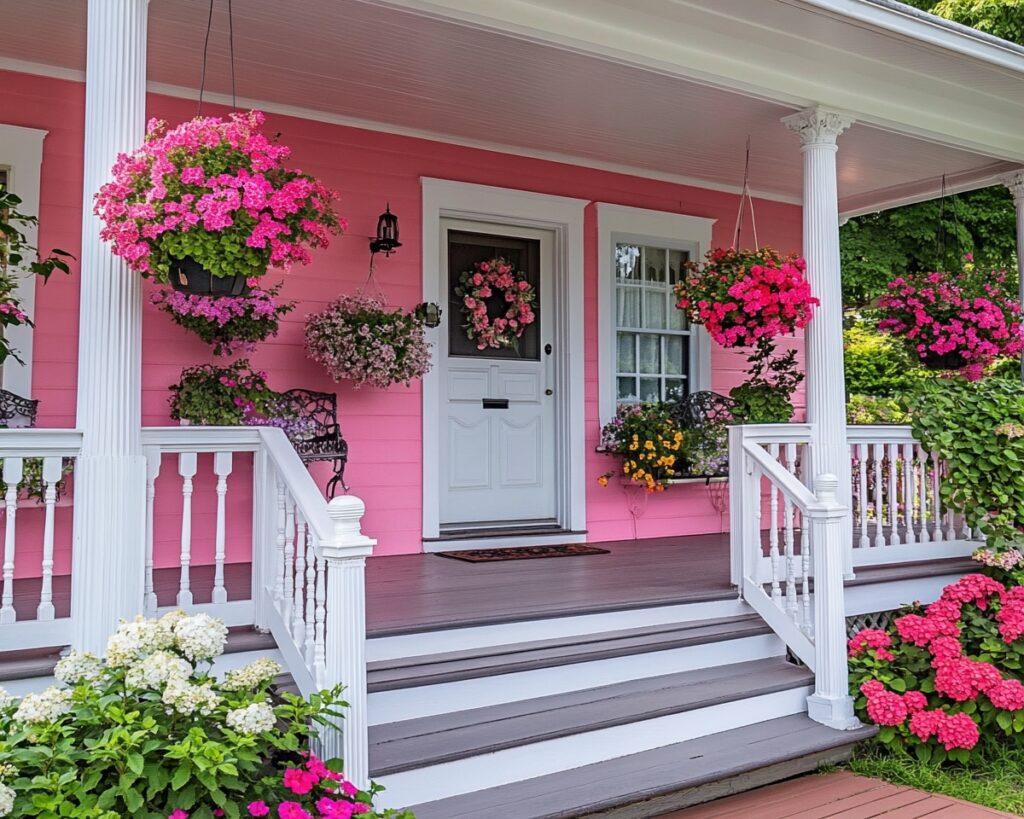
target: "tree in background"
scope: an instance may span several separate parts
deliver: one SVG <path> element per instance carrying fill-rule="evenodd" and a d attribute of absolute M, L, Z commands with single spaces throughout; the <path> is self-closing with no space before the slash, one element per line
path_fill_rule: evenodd
<path fill-rule="evenodd" d="M 1016 270 L 1015 215 L 1011 194 L 1002 185 L 945 198 L 945 203 L 933 200 L 851 219 L 841 230 L 844 302 L 848 308 L 856 309 L 868 306 L 884 292 L 887 282 L 896 276 L 919 271 L 958 269 L 963 254 L 972 252 L 979 266 Z M 1011 41 L 1024 45 L 1024 0 L 905 0 L 909 5 Z"/>

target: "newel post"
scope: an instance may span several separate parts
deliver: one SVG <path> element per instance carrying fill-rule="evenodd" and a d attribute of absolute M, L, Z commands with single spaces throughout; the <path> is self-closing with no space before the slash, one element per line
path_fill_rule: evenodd
<path fill-rule="evenodd" d="M 366 507 L 361 500 L 351 495 L 334 497 L 327 506 L 333 525 L 332 538 L 321 545 L 321 553 L 327 564 L 326 615 L 326 647 L 324 688 L 340 683 L 345 686 L 344 696 L 349 704 L 340 731 L 323 732 L 322 746 L 325 758 L 343 757 L 346 778 L 362 789 L 369 785 L 366 653 L 365 576 L 366 557 L 372 554 L 376 541 L 363 535 L 360 525 Z"/>
<path fill-rule="evenodd" d="M 838 479 L 833 474 L 821 474 L 815 481 L 816 504 L 809 512 L 811 527 L 811 545 L 813 550 L 815 675 L 815 693 L 808 698 L 808 714 L 811 719 L 836 729 L 847 730 L 858 726 L 849 689 L 844 591 L 844 531 L 847 509 L 837 498 Z"/>

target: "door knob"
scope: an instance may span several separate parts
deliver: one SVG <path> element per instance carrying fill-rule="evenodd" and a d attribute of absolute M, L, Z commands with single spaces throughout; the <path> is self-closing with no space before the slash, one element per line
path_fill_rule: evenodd
<path fill-rule="evenodd" d="M 546 355 L 551 355 L 552 351 L 552 346 L 550 343 L 546 343 L 548 344 L 545 344 L 544 351 Z"/>
<path fill-rule="evenodd" d="M 546 388 L 548 389 L 545 389 L 545 396 L 549 396 L 553 395 L 554 391 L 554 390 L 550 388 Z"/>

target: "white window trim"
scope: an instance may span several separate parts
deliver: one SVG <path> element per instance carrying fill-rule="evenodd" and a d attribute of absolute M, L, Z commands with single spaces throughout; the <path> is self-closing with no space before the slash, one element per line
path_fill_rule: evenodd
<path fill-rule="evenodd" d="M 8 188 L 23 200 L 18 210 L 29 215 L 38 216 L 40 208 L 40 193 L 43 144 L 47 131 L 0 123 L 0 165 L 8 170 Z M 3 364 L 2 388 L 29 399 L 32 395 L 33 328 L 29 325 L 6 328 L 6 336 L 25 363 L 9 358 Z M 20 278 L 16 291 L 16 295 L 26 313 L 35 321 L 36 276 L 26 275 Z M 37 228 L 33 226 L 23 230 L 29 244 L 37 245 Z"/>
<path fill-rule="evenodd" d="M 598 311 L 599 412 L 602 425 L 613 418 L 616 410 L 615 317 L 615 286 L 614 249 L 617 242 L 626 241 L 651 244 L 656 246 L 691 251 L 691 259 L 700 259 L 711 248 L 713 219 L 604 203 L 597 203 L 598 236 Z M 693 326 L 691 335 L 689 384 L 691 392 L 709 389 L 711 381 L 710 338 L 702 326 Z"/>
<path fill-rule="evenodd" d="M 584 351 L 584 214 L 587 200 L 425 177 L 421 177 L 422 197 L 422 279 L 424 300 L 444 305 L 447 299 L 441 288 L 442 274 L 439 268 L 441 219 L 454 218 L 545 229 L 555 233 L 556 286 L 554 308 L 557 312 L 555 390 L 561 399 L 556 413 L 559 447 L 556 469 L 559 497 L 559 522 L 569 533 L 586 531 L 586 502 L 584 426 L 578 419 L 583 419 L 585 406 Z M 436 539 L 440 534 L 437 468 L 439 460 L 440 391 L 439 350 L 436 344 L 431 346 L 431 368 L 422 379 L 423 459 L 423 539 Z M 556 542 L 567 542 L 567 535 L 562 532 Z"/>

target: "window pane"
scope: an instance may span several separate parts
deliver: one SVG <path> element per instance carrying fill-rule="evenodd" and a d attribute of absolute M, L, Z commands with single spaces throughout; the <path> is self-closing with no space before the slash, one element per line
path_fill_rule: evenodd
<path fill-rule="evenodd" d="M 685 251 L 675 250 L 669 250 L 669 284 L 675 284 L 682 280 L 684 270 L 683 266 L 685 262 L 689 257 L 689 253 Z"/>
<path fill-rule="evenodd" d="M 639 373 L 661 374 L 661 366 L 661 337 L 656 335 L 649 335 L 645 334 L 640 336 Z"/>
<path fill-rule="evenodd" d="M 640 276 L 639 260 L 641 253 L 640 248 L 634 245 L 624 244 L 618 244 L 615 251 L 616 271 L 617 278 L 621 280 L 639 280 Z"/>
<path fill-rule="evenodd" d="M 640 400 L 646 402 L 656 402 L 661 400 L 661 383 L 660 379 L 654 378 L 640 378 Z"/>
<path fill-rule="evenodd" d="M 616 298 L 617 302 L 617 327 L 640 327 L 640 301 L 641 291 L 636 288 L 623 286 L 617 288 Z"/>
<path fill-rule="evenodd" d="M 664 373 L 672 375 L 683 375 L 688 373 L 688 338 L 681 336 L 665 336 L 666 348 Z"/>
<path fill-rule="evenodd" d="M 666 282 L 666 252 L 663 248 L 643 247 L 643 262 L 644 280 L 652 282 Z"/>
<path fill-rule="evenodd" d="M 621 402 L 635 402 L 638 398 L 636 388 L 636 379 L 631 377 L 617 377 L 617 400 Z"/>
<path fill-rule="evenodd" d="M 616 368 L 618 372 L 625 373 L 631 373 L 636 372 L 636 335 L 631 333 L 618 333 L 617 346 Z"/>
<path fill-rule="evenodd" d="M 679 401 L 686 395 L 685 382 L 679 379 L 665 379 L 665 400 L 671 402 Z"/>
<path fill-rule="evenodd" d="M 650 329 L 664 329 L 666 326 L 666 315 L 667 309 L 666 296 L 663 290 L 644 290 L 644 296 L 645 302 L 644 327 Z"/>

